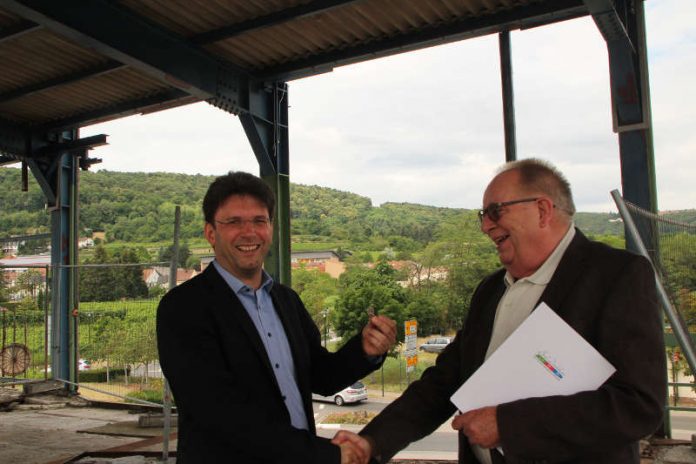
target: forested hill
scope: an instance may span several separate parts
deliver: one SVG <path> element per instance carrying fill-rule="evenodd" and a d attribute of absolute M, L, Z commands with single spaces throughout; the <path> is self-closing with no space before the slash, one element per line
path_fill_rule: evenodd
<path fill-rule="evenodd" d="M 182 239 L 201 236 L 202 215 L 200 211 L 202 198 L 213 176 L 160 173 L 131 173 L 101 171 L 80 173 L 80 228 L 106 231 L 108 240 L 120 240 L 128 242 L 146 242 L 163 241 L 171 239 L 174 205 L 179 204 L 182 209 Z M 378 237 L 395 239 L 399 237 L 423 244 L 434 239 L 440 225 L 452 222 L 463 214 L 474 219 L 474 211 L 400 203 L 386 203 L 378 207 L 373 206 L 370 199 L 351 193 L 323 187 L 291 184 L 292 234 L 298 236 L 326 237 L 330 241 L 366 242 Z M 0 168 L 0 237 L 49 231 L 49 217 L 42 192 L 30 175 L 29 192 L 22 192 L 20 170 L 15 168 Z M 623 227 L 614 214 L 596 213 L 578 213 L 577 224 L 590 234 L 623 234 Z M 681 221 L 696 223 L 696 211 L 679 212 Z"/>

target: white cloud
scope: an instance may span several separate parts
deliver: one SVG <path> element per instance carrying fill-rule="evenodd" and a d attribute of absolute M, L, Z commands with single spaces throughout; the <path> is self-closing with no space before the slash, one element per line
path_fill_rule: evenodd
<path fill-rule="evenodd" d="M 337 188 L 370 197 L 376 205 L 388 201 L 472 208 L 479 207 L 481 195 L 496 166 L 505 161 L 497 36 L 487 36 L 354 65 L 290 83 L 290 157 L 291 181 Z M 620 187 L 618 140 L 612 129 L 606 45 L 591 19 L 584 18 L 511 34 L 519 157 L 537 156 L 554 162 L 570 178 L 580 211 L 615 211 L 609 191 Z M 696 118 L 696 95 L 690 91 L 692 77 L 696 72 L 696 29 L 690 20 L 696 12 L 696 2 L 665 0 L 646 3 L 658 199 L 661 209 L 696 208 L 696 189 L 691 188 L 696 139 L 690 126 Z M 91 154 L 105 160 L 97 169 L 221 174 L 231 169 L 258 172 L 256 161 L 237 118 L 203 103 L 151 115 L 133 117 L 84 129 L 83 134 L 108 133 L 110 145 Z"/>

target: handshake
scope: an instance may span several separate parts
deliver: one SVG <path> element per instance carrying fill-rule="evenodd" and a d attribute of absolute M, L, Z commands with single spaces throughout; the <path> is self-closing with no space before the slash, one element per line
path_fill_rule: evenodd
<path fill-rule="evenodd" d="M 341 464 L 367 464 L 370 460 L 373 448 L 369 440 L 352 432 L 342 430 L 337 433 L 332 440 L 331 443 L 340 447 L 341 451 Z"/>
<path fill-rule="evenodd" d="M 451 425 L 453 429 L 461 431 L 466 436 L 471 444 L 480 446 L 484 448 L 492 448 L 500 446 L 500 438 L 496 416 L 497 406 L 488 406 L 461 414 L 457 414 L 454 418 Z M 332 439 L 331 443 L 340 447 L 341 451 L 341 464 L 367 464 L 370 460 L 374 451 L 374 443 L 369 437 L 358 435 L 349 431 L 341 430 Z"/>

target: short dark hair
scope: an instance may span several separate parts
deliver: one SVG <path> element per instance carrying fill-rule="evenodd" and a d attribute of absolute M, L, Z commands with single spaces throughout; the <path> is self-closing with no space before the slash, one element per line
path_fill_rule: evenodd
<path fill-rule="evenodd" d="M 248 173 L 239 171 L 234 172 L 230 171 L 228 174 L 218 177 L 212 182 L 207 191 L 203 200 L 203 208 L 204 218 L 206 222 L 214 225 L 214 216 L 220 205 L 226 201 L 230 196 L 237 195 L 247 195 L 255 198 L 266 206 L 271 221 L 273 220 L 275 209 L 275 197 L 273 192 L 269 186 L 260 178 Z"/>
<path fill-rule="evenodd" d="M 507 163 L 500 168 L 500 173 L 512 170 L 517 170 L 520 174 L 520 181 L 521 185 L 532 193 L 538 192 L 549 196 L 557 207 L 571 218 L 576 211 L 570 185 L 565 176 L 554 166 L 550 163 L 544 160 L 532 158 L 516 161 Z"/>

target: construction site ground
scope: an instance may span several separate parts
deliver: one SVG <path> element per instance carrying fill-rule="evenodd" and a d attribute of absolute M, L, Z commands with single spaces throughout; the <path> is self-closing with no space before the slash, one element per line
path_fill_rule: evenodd
<path fill-rule="evenodd" d="M 107 408 L 77 396 L 71 397 L 49 393 L 30 395 L 15 393 L 16 401 L 8 401 L 8 389 L 0 388 L 0 397 L 6 398 L 4 402 L 0 401 L 0 464 L 65 464 L 69 463 L 94 464 L 140 464 L 161 462 L 163 439 L 161 427 L 142 427 L 143 418 L 150 418 L 144 410 Z M 644 442 L 645 452 L 640 464 L 696 464 L 696 450 L 688 440 L 654 440 L 650 443 Z M 402 458 L 394 461 L 401 464 L 414 463 L 422 464 L 451 463 L 455 461 L 440 458 L 435 454 L 417 459 Z M 319 433 L 335 433 L 336 427 L 323 428 L 328 424 L 319 424 Z M 173 428 L 170 443 L 170 450 L 176 451 L 176 428 Z M 362 426 L 340 426 L 352 430 L 359 430 Z"/>

